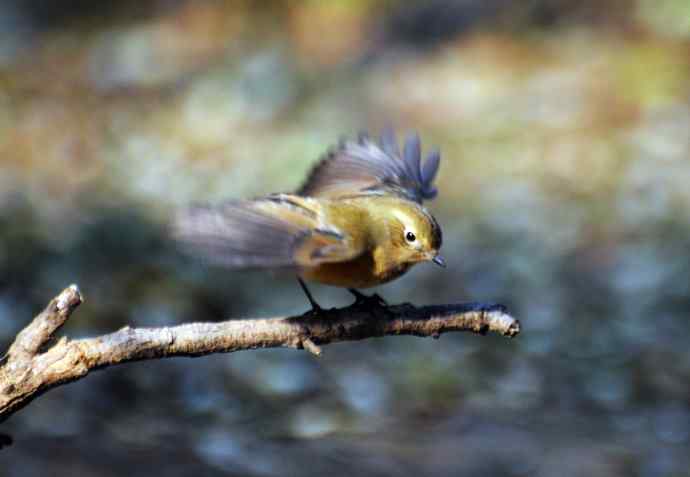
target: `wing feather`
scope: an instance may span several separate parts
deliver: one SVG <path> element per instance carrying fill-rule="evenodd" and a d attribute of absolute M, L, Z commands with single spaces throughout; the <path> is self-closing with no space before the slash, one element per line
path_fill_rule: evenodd
<path fill-rule="evenodd" d="M 381 135 L 379 142 L 374 141 L 366 134 L 360 134 L 357 141 L 345 140 L 333 149 L 315 166 L 304 185 L 297 191 L 300 196 L 315 197 L 338 198 L 360 193 L 396 194 L 419 203 L 436 196 L 437 191 L 433 184 L 440 162 L 440 153 L 435 150 L 430 153 L 422 165 L 421 144 L 419 137 L 416 133 L 407 137 L 401 155 L 394 132 L 390 129 L 385 129 Z"/>
<path fill-rule="evenodd" d="M 313 267 L 321 263 L 345 261 L 361 252 L 352 248 L 349 239 L 338 230 L 323 222 L 323 217 L 313 200 L 310 204 L 309 199 L 281 194 L 255 200 L 231 201 L 218 206 L 195 205 L 180 212 L 173 223 L 172 235 L 185 250 L 212 263 L 233 268 Z"/>

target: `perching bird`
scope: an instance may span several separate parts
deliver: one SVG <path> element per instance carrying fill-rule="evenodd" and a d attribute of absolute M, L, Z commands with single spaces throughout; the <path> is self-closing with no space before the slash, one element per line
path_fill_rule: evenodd
<path fill-rule="evenodd" d="M 350 289 L 359 302 L 367 298 L 356 290 L 383 284 L 400 276 L 416 263 L 430 261 L 445 268 L 445 264 L 439 253 L 442 242 L 441 229 L 434 217 L 422 205 L 422 200 L 436 197 L 437 191 L 433 184 L 440 162 L 439 151 L 430 152 L 422 165 L 420 141 L 416 134 L 408 136 L 401 155 L 393 130 L 385 130 L 378 143 L 361 133 L 357 141 L 343 141 L 329 152 L 313 169 L 304 185 L 294 194 L 274 194 L 250 200 L 231 200 L 216 206 L 193 206 L 180 213 L 176 219 L 173 232 L 176 238 L 191 251 L 214 263 L 233 268 L 289 268 L 294 270 L 314 310 L 320 310 L 302 279 Z"/>

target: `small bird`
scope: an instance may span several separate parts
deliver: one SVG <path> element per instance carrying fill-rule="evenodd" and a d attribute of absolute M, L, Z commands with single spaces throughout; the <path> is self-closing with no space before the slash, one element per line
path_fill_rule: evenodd
<path fill-rule="evenodd" d="M 401 155 L 393 129 L 385 129 L 378 142 L 362 132 L 356 140 L 343 140 L 318 162 L 300 189 L 294 194 L 279 193 L 248 200 L 231 200 L 216 206 L 192 206 L 179 213 L 173 225 L 173 236 L 193 253 L 213 263 L 236 269 L 259 268 L 273 269 L 286 268 L 294 270 L 314 312 L 321 310 L 306 286 L 304 280 L 346 288 L 361 302 L 372 299 L 385 303 L 377 294 L 369 298 L 356 290 L 386 283 L 402 275 L 417 263 L 429 261 L 445 268 L 445 263 L 439 253 L 442 243 L 442 231 L 436 220 L 422 204 L 424 199 L 432 199 L 438 194 L 433 182 L 440 164 L 440 153 L 432 150 L 422 164 L 420 139 L 416 133 L 407 137 Z"/>

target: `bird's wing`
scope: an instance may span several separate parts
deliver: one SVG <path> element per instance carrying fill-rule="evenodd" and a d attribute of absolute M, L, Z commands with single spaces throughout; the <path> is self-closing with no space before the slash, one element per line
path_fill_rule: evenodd
<path fill-rule="evenodd" d="M 188 208 L 178 214 L 173 224 L 172 236 L 191 253 L 216 264 L 236 268 L 312 267 L 324 263 L 346 261 L 362 253 L 343 232 L 325 222 L 321 206 L 316 200 L 285 194 L 278 194 L 255 200 L 231 201 L 218 206 L 196 206 Z"/>
<path fill-rule="evenodd" d="M 382 134 L 378 143 L 365 134 L 360 134 L 357 141 L 343 141 L 336 147 L 329 151 L 313 169 L 304 185 L 298 191 L 298 195 L 310 197 L 338 198 L 360 193 L 396 194 L 418 203 L 436 197 L 437 191 L 433 184 L 440 162 L 440 153 L 435 150 L 428 154 L 422 165 L 420 138 L 417 134 L 408 135 L 401 155 L 393 130 L 387 129 Z"/>

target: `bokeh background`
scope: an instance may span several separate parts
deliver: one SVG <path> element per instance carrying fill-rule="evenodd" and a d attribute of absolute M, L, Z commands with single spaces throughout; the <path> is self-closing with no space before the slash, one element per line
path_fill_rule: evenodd
<path fill-rule="evenodd" d="M 236 273 L 210 267 L 181 256 L 164 236 L 165 224 L 176 206 L 295 189 L 316 159 L 341 136 L 392 124 L 402 132 L 418 130 L 426 147 L 439 146 L 443 155 L 437 200 L 429 205 L 443 226 L 448 270 L 419 266 L 399 281 L 377 290 L 392 302 L 499 301 L 523 321 L 519 339 L 446 334 L 439 341 L 400 337 L 328 346 L 320 359 L 289 349 L 135 363 L 102 371 L 45 395 L 0 426 L 16 443 L 0 452 L 0 476 L 272 475 L 688 476 L 690 469 L 690 2 L 686 0 L 568 0 L 292 1 L 83 1 L 4 0 L 0 5 L 0 344 L 2 348 L 59 291 L 75 281 L 87 298 L 63 331 L 70 336 L 96 335 L 122 327 L 280 315 L 305 311 L 307 303 L 293 278 L 259 272 Z M 345 291 L 315 286 L 313 291 L 324 306 L 340 306 L 352 301 Z"/>

